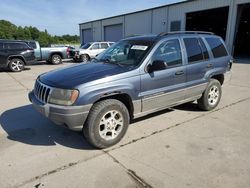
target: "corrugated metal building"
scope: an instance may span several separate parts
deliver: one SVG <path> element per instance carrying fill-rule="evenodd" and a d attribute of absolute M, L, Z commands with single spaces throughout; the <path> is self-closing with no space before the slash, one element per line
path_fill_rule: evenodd
<path fill-rule="evenodd" d="M 250 58 L 250 47 L 247 45 L 250 44 L 250 0 L 190 0 L 182 2 L 140 11 L 92 21 L 79 24 L 80 34 L 82 43 L 93 41 L 117 41 L 128 36 L 138 34 L 158 34 L 162 32 L 191 30 L 210 31 L 222 36 L 225 40 L 229 50 L 234 56 Z"/>

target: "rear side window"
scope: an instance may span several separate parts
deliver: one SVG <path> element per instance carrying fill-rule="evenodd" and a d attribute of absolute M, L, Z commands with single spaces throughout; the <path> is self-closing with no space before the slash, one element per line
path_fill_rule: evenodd
<path fill-rule="evenodd" d="M 187 53 L 188 58 L 188 62 L 191 63 L 192 63 L 203 60 L 203 54 L 202 49 L 197 38 L 185 38 L 184 41 Z"/>
<path fill-rule="evenodd" d="M 109 47 L 107 43 L 101 43 L 101 49 L 107 49 Z"/>
<path fill-rule="evenodd" d="M 26 49 L 29 47 L 24 43 L 7 43 L 6 45 L 5 43 L 5 48 L 8 49 L 18 49 L 23 50 L 21 49 Z"/>
<path fill-rule="evenodd" d="M 33 48 L 34 49 L 36 49 L 36 43 L 34 42 L 29 42 L 29 44 L 28 42 L 29 46 Z"/>
<path fill-rule="evenodd" d="M 210 47 L 212 51 L 214 57 L 216 58 L 221 57 L 229 55 L 228 54 L 225 47 L 222 42 L 220 38 L 214 38 L 210 37 L 212 38 L 206 38 L 206 40 Z"/>
<path fill-rule="evenodd" d="M 3 43 L 0 43 L 0 50 L 1 50 L 5 49 L 3 47 Z"/>

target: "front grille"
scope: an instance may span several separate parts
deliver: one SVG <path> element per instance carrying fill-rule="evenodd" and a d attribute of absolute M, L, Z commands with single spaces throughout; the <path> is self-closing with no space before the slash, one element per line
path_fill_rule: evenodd
<path fill-rule="evenodd" d="M 51 88 L 50 87 L 45 85 L 37 80 L 35 84 L 34 91 L 35 96 L 41 101 L 45 103 L 49 102 L 48 101 L 49 95 L 51 91 Z"/>

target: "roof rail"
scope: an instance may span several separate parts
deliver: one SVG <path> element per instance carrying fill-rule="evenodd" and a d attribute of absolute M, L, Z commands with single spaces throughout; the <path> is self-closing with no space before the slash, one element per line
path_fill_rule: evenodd
<path fill-rule="evenodd" d="M 158 37 L 169 35 L 174 34 L 204 34 L 213 35 L 215 34 L 211 32 L 199 31 L 175 31 L 173 32 L 163 32 L 158 35 Z"/>

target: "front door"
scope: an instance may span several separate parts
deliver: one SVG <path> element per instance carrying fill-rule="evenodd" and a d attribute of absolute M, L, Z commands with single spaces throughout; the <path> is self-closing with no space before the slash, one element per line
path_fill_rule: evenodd
<path fill-rule="evenodd" d="M 170 39 L 163 42 L 159 46 L 154 53 L 150 61 L 151 65 L 154 62 L 164 61 L 166 66 L 165 70 L 154 71 L 150 73 L 145 72 L 141 77 L 141 92 L 140 96 L 142 97 L 142 112 L 148 112 L 163 108 L 177 103 L 182 100 L 184 100 L 185 92 L 186 72 L 186 68 L 183 62 L 182 57 L 182 53 L 179 40 L 177 39 Z"/>
<path fill-rule="evenodd" d="M 89 50 L 89 54 L 91 58 L 97 57 L 95 56 L 98 55 L 100 52 L 100 47 L 99 43 L 94 43 L 96 44 L 93 44 L 91 48 Z"/>

